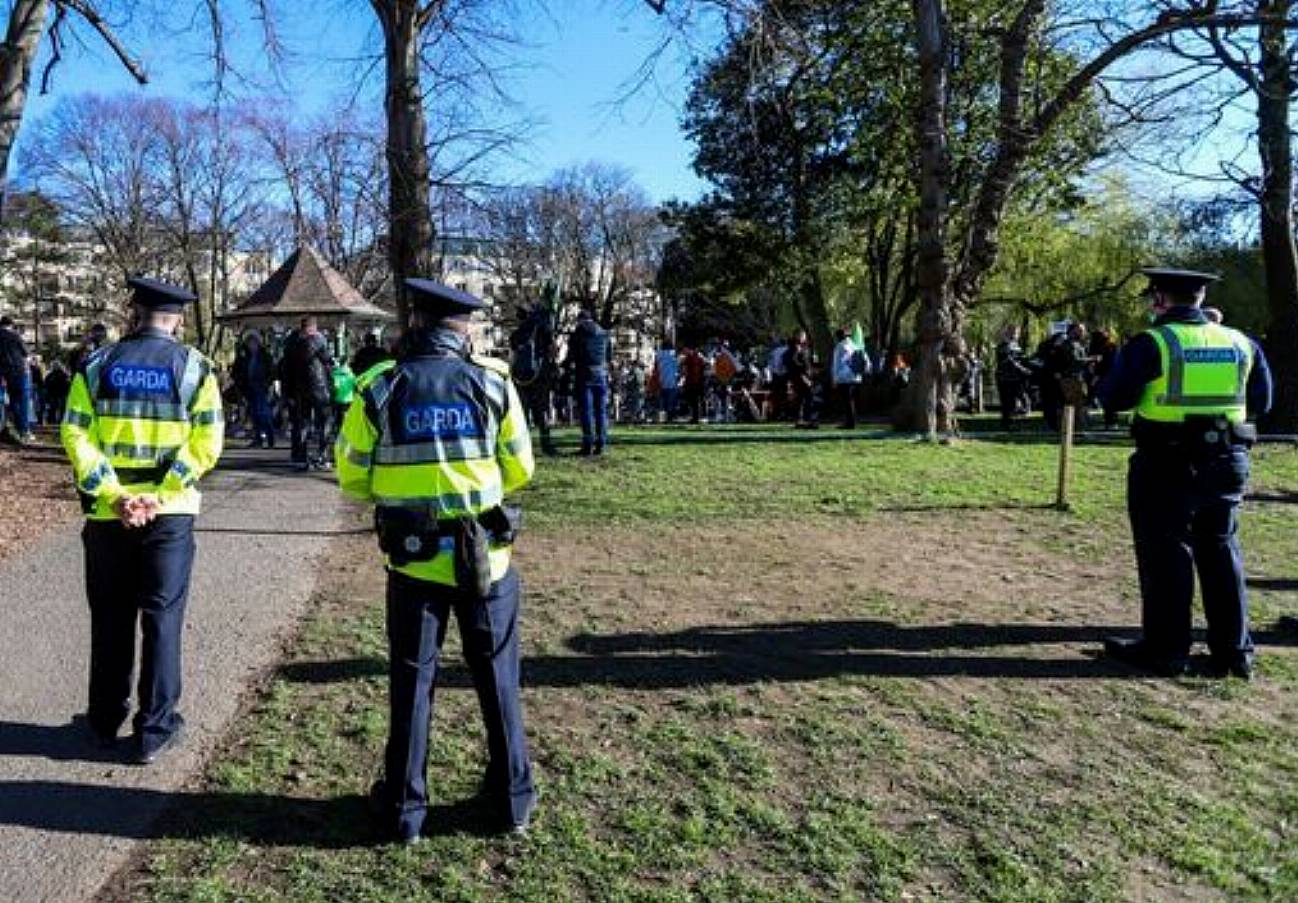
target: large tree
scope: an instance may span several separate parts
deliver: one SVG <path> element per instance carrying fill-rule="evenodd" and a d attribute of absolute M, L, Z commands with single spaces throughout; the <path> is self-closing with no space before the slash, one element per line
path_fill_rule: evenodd
<path fill-rule="evenodd" d="M 1168 49 L 1179 57 L 1222 67 L 1241 86 L 1252 105 L 1258 164 L 1255 176 L 1225 168 L 1237 187 L 1253 200 L 1257 215 L 1269 313 L 1265 339 L 1276 387 L 1273 409 L 1266 422 L 1271 429 L 1291 433 L 1298 432 L 1298 246 L 1295 242 L 1293 145 L 1290 108 L 1298 88 L 1294 70 L 1294 43 L 1288 31 L 1298 25 L 1293 0 L 1248 0 L 1237 5 L 1241 13 L 1254 13 L 1261 24 L 1245 28 L 1216 24 L 1196 33 L 1209 44 L 1210 52 L 1204 55 L 1190 42 L 1168 41 Z"/>
<path fill-rule="evenodd" d="M 911 121 L 918 162 L 917 279 L 921 301 L 917 326 L 921 357 L 902 423 L 931 435 L 955 429 L 951 392 L 956 362 L 964 350 L 962 332 L 970 304 L 978 298 L 999 255 L 999 229 L 1015 197 L 1022 191 L 1030 165 L 1058 141 L 1060 129 L 1073 121 L 1079 107 L 1105 98 L 1099 89 L 1117 64 L 1162 36 L 1189 29 L 1238 27 L 1276 19 L 1274 10 L 1258 11 L 1253 4 L 1162 0 L 1152 3 L 1049 2 L 1041 0 L 980 4 L 972 0 L 910 0 L 916 90 Z M 950 88 L 969 59 L 963 51 L 980 45 L 990 49 L 996 60 L 995 81 L 988 96 L 995 110 L 989 124 L 993 137 L 966 173 L 953 165 L 953 155 L 964 136 L 962 118 Z M 789 11 L 805 8 L 805 0 L 717 0 L 704 4 L 723 11 L 729 21 L 769 29 L 790 21 Z M 969 178 L 974 189 L 964 198 L 952 191 L 960 178 Z M 671 11 L 671 3 L 646 0 L 659 13 Z"/>
<path fill-rule="evenodd" d="M 0 45 L 0 216 L 2 218 L 10 157 L 26 107 L 32 74 L 43 39 L 47 38 L 51 46 L 51 61 L 45 73 L 45 79 L 59 59 L 66 39 L 75 22 L 88 26 L 106 43 L 134 78 L 143 84 L 147 79 L 143 68 L 127 49 L 107 21 L 103 4 L 86 0 L 10 0 L 4 41 Z"/>

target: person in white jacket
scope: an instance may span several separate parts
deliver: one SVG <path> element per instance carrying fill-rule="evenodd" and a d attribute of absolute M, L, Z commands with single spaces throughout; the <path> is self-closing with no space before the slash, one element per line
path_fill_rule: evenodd
<path fill-rule="evenodd" d="M 863 348 L 859 349 L 846 329 L 838 329 L 835 334 L 836 343 L 833 351 L 831 373 L 834 390 L 843 411 L 843 429 L 854 429 L 857 424 L 856 406 L 859 389 L 865 377 L 871 370 L 871 363 Z"/>

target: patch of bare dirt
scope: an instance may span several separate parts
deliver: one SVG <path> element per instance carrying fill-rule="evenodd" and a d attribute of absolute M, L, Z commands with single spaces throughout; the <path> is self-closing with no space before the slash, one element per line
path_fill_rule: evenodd
<path fill-rule="evenodd" d="M 70 467 L 54 433 L 47 428 L 39 434 L 36 444 L 20 448 L 5 444 L 0 446 L 0 561 L 5 559 L 37 542 L 51 530 L 79 518 L 80 510 L 72 484 Z"/>

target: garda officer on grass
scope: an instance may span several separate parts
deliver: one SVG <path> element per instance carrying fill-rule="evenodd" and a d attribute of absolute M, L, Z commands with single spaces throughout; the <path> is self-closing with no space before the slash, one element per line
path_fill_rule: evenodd
<path fill-rule="evenodd" d="M 370 795 L 387 831 L 402 844 L 418 841 L 428 805 L 426 769 L 430 722 L 440 649 L 452 610 L 455 615 L 486 728 L 489 761 L 482 789 L 502 829 L 526 830 L 536 801 L 519 697 L 519 578 L 510 563 L 510 547 L 517 524 L 516 512 L 502 508 L 504 495 L 528 482 L 535 468 L 524 412 L 505 363 L 471 354 L 467 332 L 471 315 L 483 306 L 479 299 L 429 280 L 407 279 L 413 312 L 401 359 L 367 372 L 347 413 L 335 449 L 338 480 L 345 495 L 375 504 L 379 543 L 387 558 L 387 623 L 390 687 L 390 728 L 382 777 Z"/>
<path fill-rule="evenodd" d="M 1134 409 L 1132 432 L 1137 447 L 1128 467 L 1128 504 L 1142 597 L 1142 634 L 1139 639 L 1107 638 L 1104 651 L 1114 658 L 1163 676 L 1186 673 L 1192 641 L 1192 597 L 1197 567 L 1207 623 L 1211 676 L 1252 676 L 1254 649 L 1249 631 L 1247 594 L 1238 529 L 1238 510 L 1249 474 L 1249 449 L 1256 439 L 1256 428 L 1247 420 L 1269 410 L 1272 379 L 1260 346 L 1242 332 L 1210 322 L 1201 309 L 1207 285 L 1219 278 L 1211 274 L 1153 268 L 1142 271 L 1150 281 L 1146 293 L 1153 309 L 1153 326 L 1127 342 L 1099 393 L 1106 410 Z"/>
<path fill-rule="evenodd" d="M 183 305 L 197 300 L 188 291 L 144 278 L 132 278 L 132 331 L 117 344 L 105 346 L 88 356 L 73 379 L 61 428 L 61 440 L 73 466 L 75 483 L 88 519 L 83 532 L 91 623 L 91 648 L 88 725 L 102 748 L 112 748 L 129 711 L 137 629 L 143 638 L 131 759 L 147 765 L 179 741 L 184 720 L 175 709 L 181 694 L 181 645 L 184 615 L 195 549 L 192 526 L 200 508 L 199 478 L 215 465 L 221 453 L 224 425 L 218 382 L 206 357 L 173 337 L 181 325 Z"/>

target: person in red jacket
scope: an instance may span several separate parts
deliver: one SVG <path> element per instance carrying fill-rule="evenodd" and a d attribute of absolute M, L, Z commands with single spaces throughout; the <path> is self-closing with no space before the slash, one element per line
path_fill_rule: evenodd
<path fill-rule="evenodd" d="M 695 349 L 687 346 L 682 353 L 681 360 L 683 376 L 683 395 L 690 414 L 690 422 L 697 425 L 700 421 L 703 410 L 703 402 L 706 385 L 706 359 Z"/>

